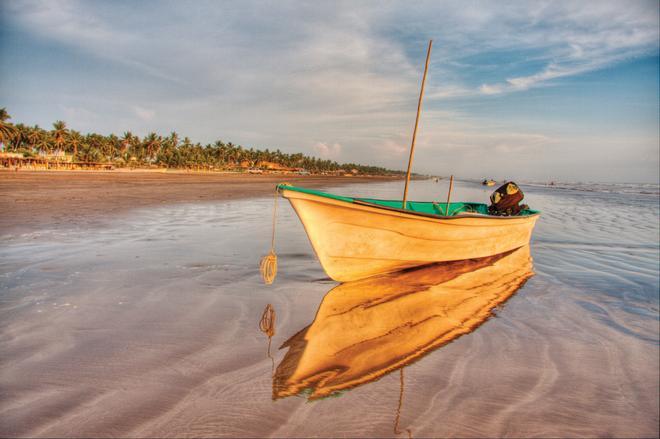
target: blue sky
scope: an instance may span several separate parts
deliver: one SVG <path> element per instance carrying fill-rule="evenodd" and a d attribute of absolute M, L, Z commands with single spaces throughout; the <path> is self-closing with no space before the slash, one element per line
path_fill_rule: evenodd
<path fill-rule="evenodd" d="M 338 160 L 405 168 L 427 42 L 432 37 L 434 44 L 414 166 L 420 172 L 476 178 L 484 177 L 537 180 L 658 182 L 659 144 L 659 7 L 657 1 L 511 1 L 351 2 L 53 1 L 0 1 L 0 106 L 6 106 L 14 121 L 46 127 L 59 118 L 80 132 L 121 133 L 128 130 L 140 135 L 153 131 L 165 134 L 174 131 L 203 143 L 219 139 L 253 147 L 306 153 Z"/>

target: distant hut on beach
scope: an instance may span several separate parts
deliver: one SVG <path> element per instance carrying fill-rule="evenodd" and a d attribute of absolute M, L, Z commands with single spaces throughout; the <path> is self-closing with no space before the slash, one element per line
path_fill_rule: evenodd
<path fill-rule="evenodd" d="M 12 153 L 2 152 L 0 155 L 0 168 L 36 170 L 111 170 L 115 167 L 110 163 L 94 162 L 73 161 L 71 156 L 59 155 L 53 156 L 62 159 L 54 159 L 49 155 L 41 155 L 34 157 L 27 157 L 22 153 Z"/>
<path fill-rule="evenodd" d="M 294 167 L 288 167 L 278 163 L 266 161 L 259 161 L 256 166 L 261 169 L 271 172 L 280 173 L 303 173 L 307 171 L 302 168 Z"/>

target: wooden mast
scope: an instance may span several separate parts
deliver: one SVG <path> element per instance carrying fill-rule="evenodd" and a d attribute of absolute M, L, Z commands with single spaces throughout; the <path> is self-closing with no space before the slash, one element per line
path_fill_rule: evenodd
<path fill-rule="evenodd" d="M 426 77 L 428 68 L 432 45 L 432 40 L 430 39 L 428 47 L 427 54 L 424 71 L 419 98 L 416 117 L 413 134 L 408 165 L 405 185 L 403 197 L 402 208 L 406 210 L 407 195 L 411 172 L 411 169 L 414 155 L 414 151 L 416 136 L 420 114 L 423 97 L 425 82 Z"/>
<path fill-rule="evenodd" d="M 448 194 L 447 199 L 445 212 L 445 216 L 449 216 L 449 209 L 451 194 L 453 186 L 453 175 L 451 175 L 450 180 Z"/>

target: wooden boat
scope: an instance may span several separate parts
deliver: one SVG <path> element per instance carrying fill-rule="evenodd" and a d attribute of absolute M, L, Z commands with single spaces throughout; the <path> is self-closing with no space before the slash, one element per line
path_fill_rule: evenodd
<path fill-rule="evenodd" d="M 406 201 L 406 209 L 402 209 L 402 201 L 344 197 L 281 183 L 277 188 L 283 196 L 288 199 L 302 222 L 314 250 L 324 270 L 330 278 L 342 282 L 357 280 L 376 275 L 443 261 L 451 261 L 485 257 L 506 252 L 527 245 L 540 212 L 526 209 L 516 216 L 489 216 L 486 204 L 457 202 L 450 203 L 447 210 L 445 203 Z"/>
<path fill-rule="evenodd" d="M 491 187 L 495 185 L 497 183 L 493 180 L 489 179 L 486 179 L 482 181 L 482 185 Z"/>
<path fill-rule="evenodd" d="M 490 216 L 486 205 L 478 203 L 450 203 L 453 175 L 450 179 L 447 203 L 407 201 L 416 135 L 432 44 L 430 40 L 425 65 L 402 200 L 385 200 L 345 197 L 285 184 L 277 185 L 278 191 L 289 200 L 302 222 L 318 258 L 328 276 L 337 281 L 345 282 L 437 262 L 461 260 L 491 256 L 510 251 L 528 244 L 539 212 L 534 210 L 524 210 L 514 216 Z M 272 283 L 276 271 L 276 258 L 274 252 L 274 228 L 270 255 L 262 259 L 261 270 L 265 282 Z"/>
<path fill-rule="evenodd" d="M 462 335 L 472 332 L 492 315 L 492 310 L 506 301 L 534 274 L 528 245 L 513 252 L 481 259 L 436 264 L 401 273 L 391 274 L 339 285 L 325 295 L 312 323 L 282 344 L 288 351 L 273 375 L 273 399 L 302 394 L 311 399 L 322 398 L 375 380 L 413 362 Z"/>

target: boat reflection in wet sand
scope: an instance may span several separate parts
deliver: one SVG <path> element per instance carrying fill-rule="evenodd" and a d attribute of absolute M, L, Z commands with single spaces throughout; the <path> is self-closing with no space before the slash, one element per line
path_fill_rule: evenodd
<path fill-rule="evenodd" d="M 273 399 L 302 394 L 311 400 L 325 397 L 375 380 L 405 366 L 462 335 L 471 332 L 490 317 L 493 309 L 507 300 L 533 275 L 529 245 L 510 252 L 485 258 L 436 264 L 406 271 L 338 285 L 326 294 L 312 323 L 281 345 L 289 349 L 273 375 Z"/>

